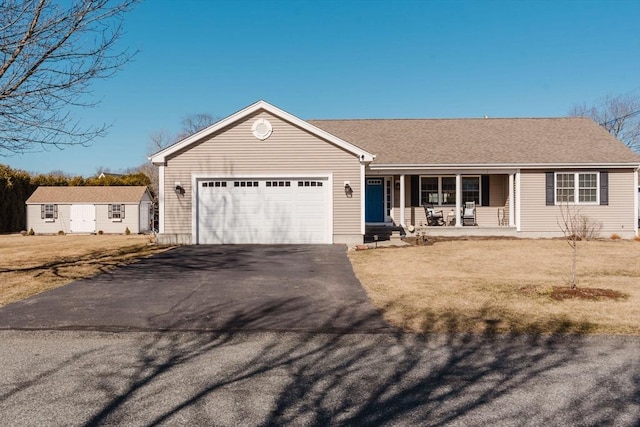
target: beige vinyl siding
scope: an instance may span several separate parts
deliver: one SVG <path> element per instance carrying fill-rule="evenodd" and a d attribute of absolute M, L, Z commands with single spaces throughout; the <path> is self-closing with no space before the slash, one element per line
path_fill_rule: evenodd
<path fill-rule="evenodd" d="M 108 204 L 102 204 L 100 205 L 96 205 L 96 231 L 102 231 L 108 234 L 124 234 L 128 226 L 131 233 L 139 233 L 139 205 L 135 204 L 125 204 L 125 218 L 120 221 L 108 218 Z"/>
<path fill-rule="evenodd" d="M 41 217 L 41 204 L 29 204 L 27 207 L 27 231 L 32 228 L 36 234 L 56 234 L 61 230 L 66 233 L 70 231 L 69 227 L 70 211 L 70 205 L 64 205 L 58 204 L 58 217 L 52 221 L 43 219 Z M 46 203 L 49 204 L 56 204 L 54 203 Z"/>
<path fill-rule="evenodd" d="M 164 232 L 174 234 L 192 234 L 192 195 L 191 180 L 192 174 L 203 176 L 269 176 L 316 175 L 320 177 L 333 175 L 333 235 L 360 235 L 360 207 L 361 194 L 360 181 L 360 164 L 357 157 L 301 129 L 266 112 L 261 111 L 234 125 L 168 158 L 165 169 L 164 200 Z M 252 135 L 251 127 L 256 118 L 265 118 L 272 124 L 273 134 L 263 142 Z M 183 196 L 177 196 L 174 190 L 177 181 L 186 189 Z M 344 190 L 344 181 L 349 181 L 354 193 L 348 198 Z"/>
<path fill-rule="evenodd" d="M 508 187 L 509 175 L 490 175 L 489 182 L 489 198 L 490 206 L 500 207 L 504 207 L 508 198 Z"/>
<path fill-rule="evenodd" d="M 575 205 L 580 209 L 580 213 L 602 223 L 601 237 L 609 237 L 613 232 L 625 237 L 633 236 L 635 216 L 633 199 L 636 186 L 633 170 L 609 170 L 609 205 Z M 560 217 L 560 206 L 546 206 L 545 191 L 545 171 L 522 170 L 520 179 L 521 187 L 520 216 L 521 232 L 525 233 L 554 234 L 562 234 L 557 222 Z M 589 169 L 581 169 L 578 171 L 589 171 Z"/>
<path fill-rule="evenodd" d="M 121 221 L 116 221 L 108 218 L 108 204 L 96 204 L 96 232 L 101 231 L 108 234 L 124 234 L 127 226 L 132 234 L 140 232 L 139 227 L 139 204 L 125 204 L 125 218 Z M 56 234 L 61 230 L 66 233 L 70 233 L 70 204 L 58 204 L 58 217 L 52 221 L 47 221 L 41 218 L 41 204 L 31 204 L 27 206 L 27 231 L 32 227 L 37 234 Z"/>

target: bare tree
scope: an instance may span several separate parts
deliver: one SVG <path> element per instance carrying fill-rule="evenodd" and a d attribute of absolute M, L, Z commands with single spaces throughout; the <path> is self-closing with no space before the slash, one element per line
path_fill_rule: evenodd
<path fill-rule="evenodd" d="M 585 117 L 589 117 L 605 128 L 609 133 L 620 140 L 629 147 L 640 152 L 640 94 L 628 94 L 614 97 L 608 96 L 603 99 L 595 106 L 588 106 L 585 104 L 573 106 L 569 113 L 570 116 Z"/>
<path fill-rule="evenodd" d="M 560 210 L 560 218 L 557 218 L 557 223 L 572 250 L 572 262 L 571 273 L 569 281 L 569 286 L 574 290 L 577 285 L 577 279 L 576 275 L 577 271 L 578 242 L 584 240 L 590 240 L 598 237 L 603 224 L 593 220 L 587 216 L 583 215 L 575 205 L 571 205 L 567 202 L 559 206 Z"/>
<path fill-rule="evenodd" d="M 104 135 L 107 129 L 106 125 L 84 126 L 71 114 L 80 108 L 94 106 L 98 103 L 90 97 L 90 85 L 94 80 L 110 77 L 129 61 L 133 53 L 126 49 L 117 52 L 116 44 L 122 33 L 122 21 L 125 15 L 140 0 L 68 0 L 64 2 L 52 0 L 0 0 L 0 94 L 0 155 L 4 156 L 54 146 L 60 148 L 69 145 L 86 145 L 96 137 Z"/>
<path fill-rule="evenodd" d="M 191 114 L 182 119 L 182 127 L 176 139 L 177 140 L 181 140 L 206 128 L 218 121 L 219 119 L 208 113 L 198 113 L 194 114 Z"/>
<path fill-rule="evenodd" d="M 165 129 L 159 129 L 149 134 L 148 154 L 151 155 L 183 139 L 208 127 L 218 121 L 219 119 L 208 113 L 198 113 L 185 116 L 181 122 L 182 126 L 177 134 L 173 135 Z M 139 167 L 139 171 L 150 177 L 152 190 L 157 196 L 159 189 L 159 184 L 158 171 L 157 167 L 148 162 Z"/>

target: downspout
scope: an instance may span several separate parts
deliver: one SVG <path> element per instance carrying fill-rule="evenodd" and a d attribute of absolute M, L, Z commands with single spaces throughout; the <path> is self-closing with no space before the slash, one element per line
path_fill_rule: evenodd
<path fill-rule="evenodd" d="M 516 231 L 519 232 L 521 231 L 521 176 L 520 169 L 518 169 L 515 176 L 516 188 L 516 192 L 515 196 L 516 200 L 516 207 L 515 211 L 516 223 Z"/>
<path fill-rule="evenodd" d="M 165 203 L 164 205 L 165 189 L 165 168 L 164 164 L 159 166 L 159 186 L 158 203 L 159 225 L 159 233 L 164 235 L 165 231 L 165 216 L 164 211 Z"/>
<path fill-rule="evenodd" d="M 637 168 L 634 172 L 634 187 L 635 191 L 634 204 L 634 229 L 636 236 L 640 236 L 639 232 L 640 214 L 640 190 L 639 173 Z"/>
<path fill-rule="evenodd" d="M 365 221 L 365 171 L 366 165 L 364 160 L 361 160 L 360 165 L 360 192 L 361 226 L 361 234 L 364 238 L 366 232 Z"/>

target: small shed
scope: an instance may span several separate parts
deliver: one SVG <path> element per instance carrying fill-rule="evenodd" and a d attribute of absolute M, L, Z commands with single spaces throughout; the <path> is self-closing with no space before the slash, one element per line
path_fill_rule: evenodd
<path fill-rule="evenodd" d="M 151 231 L 153 218 L 153 200 L 146 186 L 39 186 L 26 202 L 27 216 L 27 229 L 33 229 L 36 234 L 54 234 L 62 231 L 66 233 L 95 233 L 100 232 L 118 234 L 125 233 L 127 228 L 132 233 L 142 233 Z"/>

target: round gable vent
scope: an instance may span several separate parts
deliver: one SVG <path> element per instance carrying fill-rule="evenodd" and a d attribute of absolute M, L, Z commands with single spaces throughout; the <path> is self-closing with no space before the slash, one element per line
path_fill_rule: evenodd
<path fill-rule="evenodd" d="M 272 133 L 272 125 L 267 119 L 261 118 L 255 121 L 252 126 L 252 132 L 255 137 L 260 140 L 264 140 L 268 138 Z"/>

